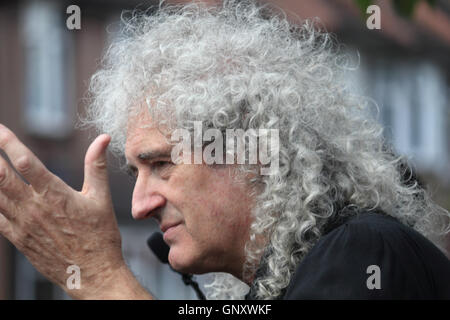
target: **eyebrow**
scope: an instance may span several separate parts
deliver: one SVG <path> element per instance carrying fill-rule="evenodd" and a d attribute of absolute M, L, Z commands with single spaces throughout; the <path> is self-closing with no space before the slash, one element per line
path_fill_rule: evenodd
<path fill-rule="evenodd" d="M 163 149 L 161 150 L 155 150 L 149 151 L 142 153 L 138 154 L 137 158 L 142 161 L 146 161 L 151 160 L 157 158 L 166 157 L 170 155 L 171 154 L 171 150 L 167 149 Z"/>
<path fill-rule="evenodd" d="M 171 155 L 171 147 L 166 149 L 153 150 L 140 153 L 138 154 L 137 158 L 142 161 L 149 161 L 154 159 L 157 158 L 167 157 Z M 126 170 L 128 174 L 133 175 L 132 172 L 136 171 L 137 169 L 135 165 L 130 164 L 127 159 L 126 164 Z"/>

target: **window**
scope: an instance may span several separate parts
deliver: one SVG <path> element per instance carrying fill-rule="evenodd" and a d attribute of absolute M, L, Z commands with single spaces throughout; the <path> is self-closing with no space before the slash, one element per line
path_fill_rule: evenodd
<path fill-rule="evenodd" d="M 52 138 L 63 138 L 69 134 L 73 127 L 73 110 L 70 106 L 69 101 L 70 92 L 68 84 L 71 76 L 75 73 L 70 68 L 70 32 L 66 29 L 64 17 L 65 11 L 56 1 L 30 1 L 24 3 L 22 14 L 22 35 L 24 47 L 25 89 L 25 106 L 23 116 L 26 129 L 32 134 Z"/>
<path fill-rule="evenodd" d="M 443 73 L 436 64 L 426 60 L 417 61 L 413 59 L 404 61 L 386 57 L 374 59 L 362 67 L 362 72 L 365 76 L 363 86 L 368 89 L 364 94 L 374 98 L 380 109 L 380 120 L 385 128 L 385 136 L 392 142 L 399 153 L 412 157 L 413 162 L 424 169 L 442 171 L 449 158 L 447 149 L 446 120 L 447 116 L 446 105 L 447 84 Z"/>

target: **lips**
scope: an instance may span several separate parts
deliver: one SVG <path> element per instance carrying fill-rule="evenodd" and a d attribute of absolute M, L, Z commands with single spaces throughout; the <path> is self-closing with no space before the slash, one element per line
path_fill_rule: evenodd
<path fill-rule="evenodd" d="M 164 233 L 169 229 L 176 226 L 180 224 L 180 222 L 175 222 L 177 223 L 166 223 L 161 225 L 161 231 Z"/>

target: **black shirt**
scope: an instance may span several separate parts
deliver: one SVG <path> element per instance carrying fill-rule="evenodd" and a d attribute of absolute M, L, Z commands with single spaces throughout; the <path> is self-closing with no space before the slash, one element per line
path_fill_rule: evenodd
<path fill-rule="evenodd" d="M 320 238 L 316 244 L 302 260 L 298 266 L 289 284 L 280 299 L 450 299 L 450 260 L 431 242 L 413 229 L 406 226 L 389 216 L 371 213 L 361 213 L 338 226 Z M 246 297 L 252 297 L 252 291 Z"/>

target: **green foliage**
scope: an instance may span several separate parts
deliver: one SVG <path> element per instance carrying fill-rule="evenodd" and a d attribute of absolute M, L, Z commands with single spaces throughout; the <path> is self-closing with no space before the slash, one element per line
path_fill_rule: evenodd
<path fill-rule="evenodd" d="M 410 18 L 413 16 L 414 10 L 419 1 L 426 1 L 429 5 L 434 7 L 436 4 L 436 0 L 392 0 L 393 6 L 398 14 L 404 17 Z M 354 0 L 357 5 L 360 9 L 363 15 L 366 15 L 366 10 L 369 5 L 373 4 L 373 0 Z"/>
<path fill-rule="evenodd" d="M 372 4 L 372 0 L 355 0 L 356 3 L 364 15 L 366 12 L 366 10 L 368 6 Z"/>
<path fill-rule="evenodd" d="M 418 1 L 419 0 L 393 0 L 393 5 L 397 13 L 404 17 L 412 17 L 414 10 L 415 7 Z"/>

